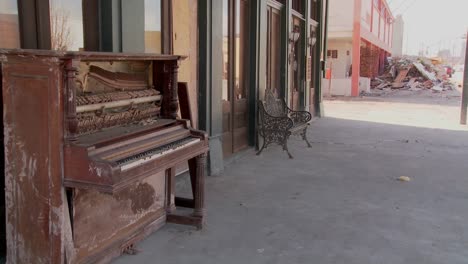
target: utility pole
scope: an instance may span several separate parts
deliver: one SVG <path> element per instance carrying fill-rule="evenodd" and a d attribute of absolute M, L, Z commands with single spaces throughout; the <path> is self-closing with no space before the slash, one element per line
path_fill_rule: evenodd
<path fill-rule="evenodd" d="M 460 124 L 465 125 L 467 124 L 468 96 L 468 31 L 467 34 L 467 38 L 466 36 L 467 41 L 466 48 L 465 61 L 464 68 L 463 87 L 462 96 L 461 109 Z"/>

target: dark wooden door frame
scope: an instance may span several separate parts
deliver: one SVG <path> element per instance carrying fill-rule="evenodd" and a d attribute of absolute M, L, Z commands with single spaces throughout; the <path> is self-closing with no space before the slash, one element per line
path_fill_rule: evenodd
<path fill-rule="evenodd" d="M 271 70 L 272 64 L 270 56 L 272 54 L 270 49 L 271 47 L 272 36 L 272 32 L 271 28 L 273 19 L 273 13 L 268 14 L 268 12 L 275 12 L 280 15 L 279 22 L 279 43 L 277 43 L 279 52 L 278 57 L 278 62 L 280 70 L 279 76 L 277 76 L 280 86 L 274 89 L 279 89 L 278 97 L 284 97 L 284 88 L 282 85 L 282 76 L 281 78 L 283 66 L 282 59 L 283 43 L 282 41 L 284 33 L 282 29 L 282 23 L 284 12 L 284 5 L 278 2 L 272 0 L 268 0 L 267 3 L 267 37 L 266 41 L 267 45 L 267 54 L 266 59 L 267 63 L 266 65 L 267 69 L 267 73 L 271 75 Z M 271 82 L 271 76 L 267 75 L 266 85 L 266 89 L 273 89 Z"/>
<path fill-rule="evenodd" d="M 226 103 L 224 107 L 229 107 L 230 114 L 229 125 L 231 139 L 230 154 L 234 154 L 239 149 L 236 146 L 236 136 L 235 132 L 236 124 L 235 122 L 236 118 L 236 104 L 237 102 L 235 94 L 235 87 L 236 69 L 238 68 L 245 73 L 250 73 L 248 64 L 241 65 L 237 68 L 236 53 L 236 45 L 239 45 L 243 48 L 250 48 L 250 45 L 243 45 L 240 41 L 246 41 L 241 39 L 238 44 L 236 41 L 236 5 L 237 1 L 244 1 L 242 0 L 227 0 L 228 4 L 228 78 L 227 82 L 228 88 L 228 103 Z M 247 74 L 243 74 L 244 78 L 248 80 L 238 80 L 244 82 L 241 84 L 250 86 L 249 78 L 251 77 Z M 250 100 L 250 87 L 243 87 L 247 98 L 245 99 L 249 102 Z M 250 119 L 252 115 L 251 109 L 247 103 L 246 111 L 248 111 L 248 118 Z M 249 127 L 251 123 L 247 119 L 247 131 L 250 131 Z M 245 32 L 245 37 L 249 38 L 248 32 Z M 249 141 L 250 136 L 250 135 L 247 135 L 249 138 L 245 139 Z M 249 11 L 250 11 L 251 6 L 249 2 Z M 238 26 L 242 26 L 240 22 Z M 242 28 L 238 29 L 242 31 Z M 225 154 L 228 154 L 225 150 Z M 247 16 L 250 12 L 246 14 Z"/>
<path fill-rule="evenodd" d="M 26 49 L 51 49 L 51 39 L 50 16 L 49 0 L 17 0 L 18 5 L 19 25 L 21 48 Z"/>

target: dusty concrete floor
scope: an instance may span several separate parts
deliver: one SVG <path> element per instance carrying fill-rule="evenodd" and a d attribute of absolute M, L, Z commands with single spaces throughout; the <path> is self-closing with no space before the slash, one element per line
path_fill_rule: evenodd
<path fill-rule="evenodd" d="M 317 121 L 311 127 L 309 135 L 314 147 L 308 150 L 300 140 L 291 141 L 290 149 L 296 159 L 290 160 L 277 146 L 267 149 L 262 156 L 257 156 L 251 151 L 226 168 L 224 175 L 209 178 L 206 185 L 208 221 L 206 228 L 199 232 L 185 226 L 167 225 L 139 245 L 140 254 L 120 257 L 115 263 L 202 263 L 206 264 L 271 263 L 329 263 L 364 264 L 368 263 L 393 264 L 468 263 L 468 135 L 466 127 L 457 126 L 459 97 L 425 92 L 411 95 L 400 92 L 390 96 L 352 100 L 334 100 L 325 102 L 328 117 Z M 400 182 L 395 179 L 400 176 L 411 176 L 411 182 Z"/>

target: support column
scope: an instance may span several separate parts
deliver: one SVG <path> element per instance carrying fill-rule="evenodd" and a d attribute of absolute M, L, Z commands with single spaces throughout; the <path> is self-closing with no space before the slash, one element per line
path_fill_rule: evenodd
<path fill-rule="evenodd" d="M 314 83 L 316 96 L 315 97 L 315 110 L 318 117 L 324 117 L 325 113 L 323 105 L 322 86 L 322 78 L 324 78 L 325 70 L 326 58 L 326 54 L 328 46 L 328 18 L 329 0 L 318 0 L 317 5 L 317 21 L 319 21 L 319 25 L 316 32 L 317 40 L 315 50 L 315 72 L 314 74 L 315 78 Z M 325 9 L 322 7 L 325 3 Z"/>
<path fill-rule="evenodd" d="M 467 117 L 468 97 L 468 32 L 467 34 L 467 42 L 465 58 L 464 75 L 462 98 L 461 109 L 460 123 L 463 125 L 467 125 Z"/>
<path fill-rule="evenodd" d="M 354 0 L 354 10 L 353 33 L 353 50 L 352 75 L 352 79 L 351 96 L 359 96 L 359 88 L 360 66 L 360 53 L 361 31 L 361 10 L 362 0 Z"/>
<path fill-rule="evenodd" d="M 209 158 L 209 174 L 214 175 L 221 174 L 224 168 L 222 145 L 222 90 L 218 88 L 222 86 L 222 76 L 223 72 L 222 53 L 223 38 L 222 33 L 222 29 L 223 1 L 215 0 L 200 0 L 198 3 L 198 21 L 199 33 L 198 31 L 199 64 L 204 67 L 199 67 L 198 78 L 198 87 L 199 91 L 198 104 L 199 129 L 209 132 L 209 143 L 210 147 Z"/>

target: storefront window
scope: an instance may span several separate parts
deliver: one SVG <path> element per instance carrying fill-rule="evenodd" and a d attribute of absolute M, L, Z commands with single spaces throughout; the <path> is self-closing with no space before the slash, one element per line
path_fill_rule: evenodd
<path fill-rule="evenodd" d="M 18 13 L 17 0 L 0 0 L 0 48 L 20 48 L 19 25 Z"/>
<path fill-rule="evenodd" d="M 303 14 L 304 12 L 304 0 L 292 0 L 292 6 L 293 10 L 297 11 L 298 13 Z"/>
<path fill-rule="evenodd" d="M 161 40 L 161 0 L 145 0 L 145 52 L 150 53 L 162 53 L 161 45 L 162 41 Z"/>
<path fill-rule="evenodd" d="M 248 2 L 245 0 L 238 0 L 235 4 L 235 13 L 236 11 L 235 22 L 236 26 L 235 33 L 235 60 L 236 64 L 235 71 L 235 95 L 236 99 L 245 99 L 247 94 L 246 87 L 246 82 L 245 67 L 248 56 L 247 55 L 248 42 L 247 38 L 248 30 L 248 18 L 247 14 L 248 6 Z"/>
<path fill-rule="evenodd" d="M 82 6 L 81 1 L 71 0 L 50 0 L 50 10 L 51 32 L 51 45 L 53 50 L 68 51 L 78 51 L 83 49 L 83 31 Z"/>
<path fill-rule="evenodd" d="M 313 20 L 317 20 L 317 11 L 318 7 L 317 9 L 318 3 L 317 5 L 317 0 L 311 0 L 310 5 L 310 18 Z"/>

